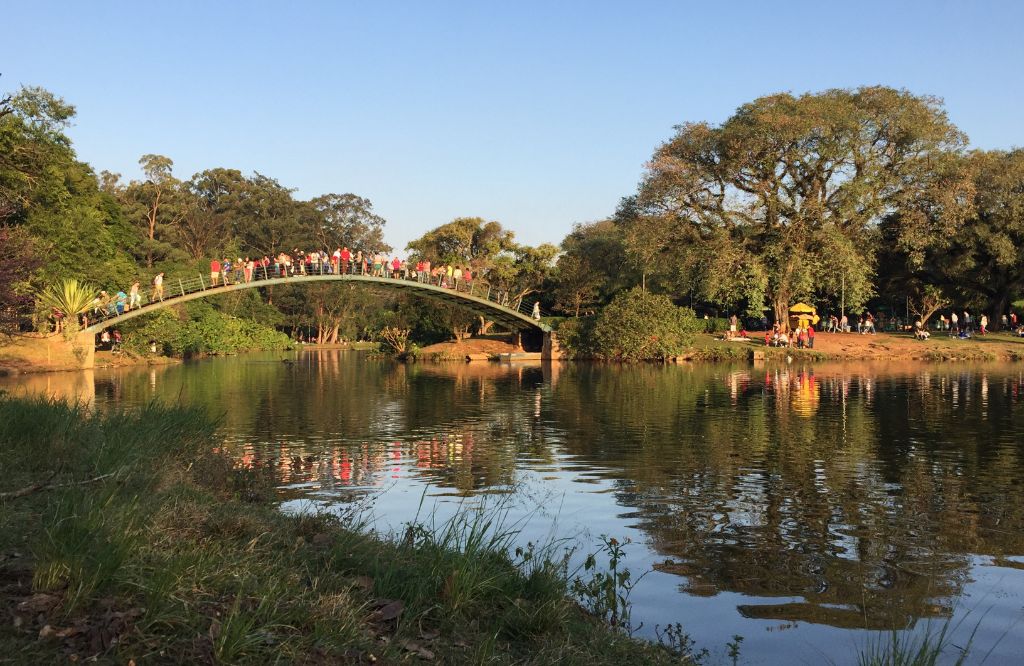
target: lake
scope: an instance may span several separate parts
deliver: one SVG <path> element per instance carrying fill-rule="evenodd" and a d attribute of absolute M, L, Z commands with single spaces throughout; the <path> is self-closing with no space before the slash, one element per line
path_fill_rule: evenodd
<path fill-rule="evenodd" d="M 654 638 L 657 626 L 680 622 L 697 643 L 721 658 L 732 635 L 743 635 L 742 664 L 849 663 L 858 649 L 894 628 L 938 632 L 948 620 L 954 644 L 974 639 L 971 663 L 1015 663 L 1024 648 L 1024 365 L 911 364 L 614 366 L 610 365 L 397 364 L 346 351 L 324 350 L 273 355 L 261 354 L 157 366 L 0 378 L 0 389 L 77 395 L 99 407 L 164 402 L 204 406 L 221 420 L 221 444 L 239 463 L 273 474 L 284 510 L 304 510 L 312 503 L 345 514 L 355 504 L 380 530 L 399 530 L 408 520 L 441 521 L 463 507 L 487 503 L 521 530 L 520 540 L 577 547 L 576 559 L 597 549 L 602 534 L 626 543 L 626 566 L 642 578 L 631 594 L 637 635 Z"/>

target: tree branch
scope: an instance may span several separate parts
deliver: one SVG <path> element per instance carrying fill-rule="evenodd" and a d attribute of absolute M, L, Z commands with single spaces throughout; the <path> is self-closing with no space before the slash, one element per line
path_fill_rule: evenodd
<path fill-rule="evenodd" d="M 27 496 L 39 491 L 44 491 L 68 487 L 83 486 L 101 481 L 114 475 L 114 473 L 110 473 L 102 475 L 89 479 L 81 481 L 54 484 L 48 483 L 56 473 L 53 473 L 46 481 L 29 485 L 17 490 L 0 493 L 0 500 L 14 499 Z"/>

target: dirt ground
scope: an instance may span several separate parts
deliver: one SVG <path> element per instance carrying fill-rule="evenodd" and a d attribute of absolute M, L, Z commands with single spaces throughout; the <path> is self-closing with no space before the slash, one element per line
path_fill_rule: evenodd
<path fill-rule="evenodd" d="M 472 338 L 455 342 L 445 342 L 435 344 L 422 348 L 421 353 L 429 355 L 438 353 L 451 356 L 465 356 L 469 354 L 485 354 L 492 355 L 522 351 L 506 340 L 491 338 Z"/>

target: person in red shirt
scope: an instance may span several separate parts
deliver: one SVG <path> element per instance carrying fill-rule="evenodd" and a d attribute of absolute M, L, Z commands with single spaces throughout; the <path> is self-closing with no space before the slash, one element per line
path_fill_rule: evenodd
<path fill-rule="evenodd" d="M 347 246 L 342 249 L 340 254 L 341 266 L 341 274 L 348 274 L 350 262 L 352 257 L 351 252 Z"/>
<path fill-rule="evenodd" d="M 808 324 L 807 328 L 808 348 L 813 349 L 814 347 L 814 338 L 815 334 L 813 326 L 814 325 Z"/>
<path fill-rule="evenodd" d="M 218 259 L 215 258 L 211 261 L 210 266 L 211 286 L 216 286 L 219 281 L 221 269 L 221 265 Z"/>

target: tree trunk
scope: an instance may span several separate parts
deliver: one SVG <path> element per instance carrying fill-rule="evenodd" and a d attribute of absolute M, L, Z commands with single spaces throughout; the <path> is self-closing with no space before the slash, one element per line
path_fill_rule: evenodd
<path fill-rule="evenodd" d="M 788 299 L 777 295 L 773 302 L 773 307 L 775 322 L 779 324 L 784 332 L 789 330 L 788 308 L 789 310 Z"/>
<path fill-rule="evenodd" d="M 494 323 L 493 321 L 487 320 L 483 316 L 479 316 L 480 325 L 479 326 L 479 335 L 487 335 Z"/>
<path fill-rule="evenodd" d="M 1002 316 L 1008 313 L 1010 301 L 1010 289 L 1003 288 L 989 300 L 988 314 L 990 319 L 988 328 L 995 331 L 1002 330 Z"/>
<path fill-rule="evenodd" d="M 155 232 L 161 192 L 160 194 L 159 189 L 150 210 L 148 217 L 148 237 L 151 242 L 155 240 Z M 147 268 L 152 268 L 153 264 L 153 256 L 151 247 L 147 251 Z"/>

